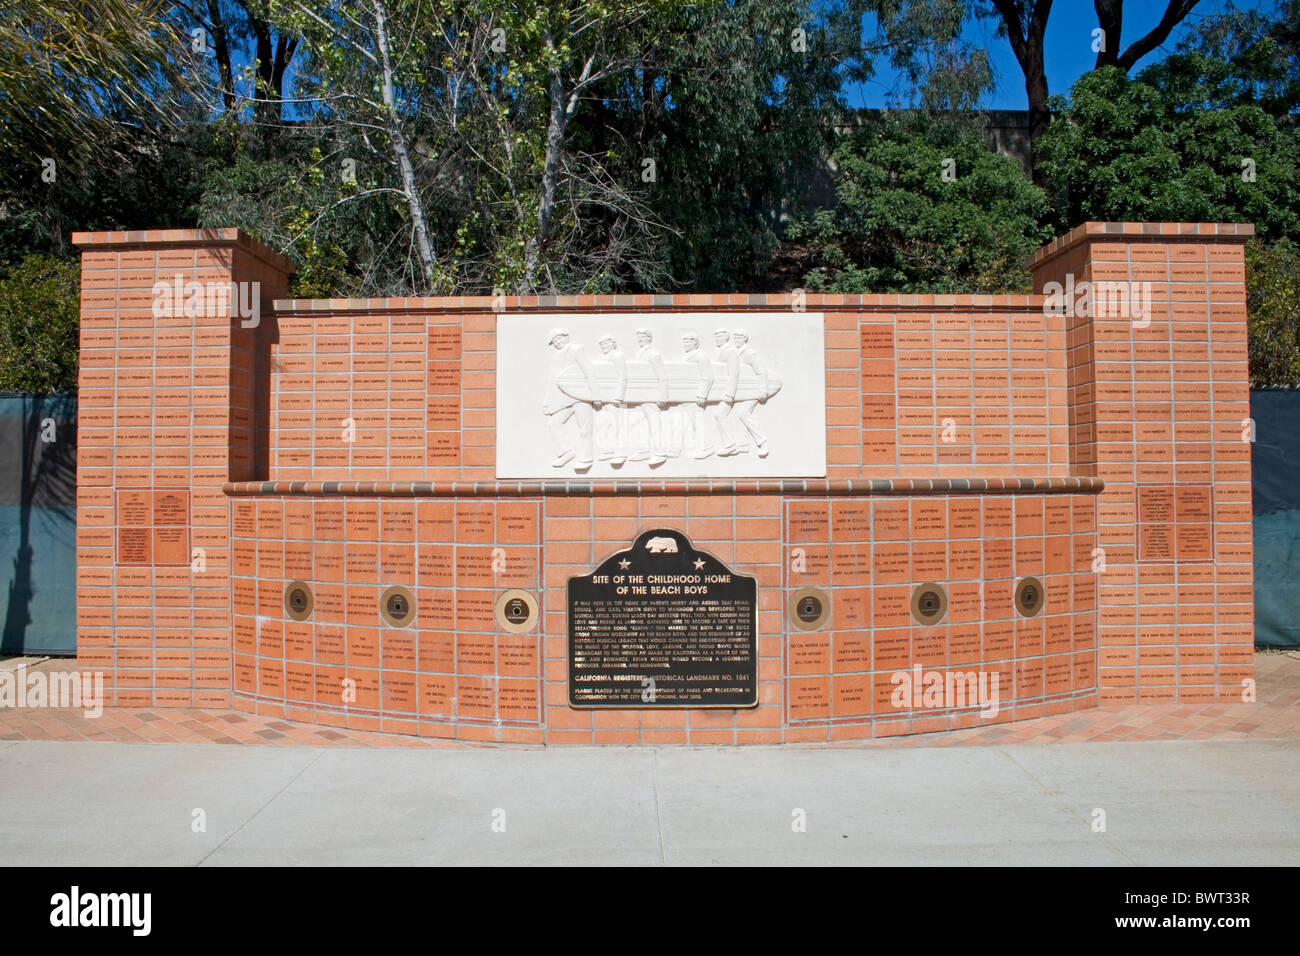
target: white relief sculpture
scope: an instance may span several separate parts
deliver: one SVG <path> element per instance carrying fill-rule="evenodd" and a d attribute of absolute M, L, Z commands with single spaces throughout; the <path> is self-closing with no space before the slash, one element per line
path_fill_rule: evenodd
<path fill-rule="evenodd" d="M 780 391 L 782 382 L 749 344 L 745 330 L 715 329 L 716 354 L 711 358 L 701 351 L 698 332 L 682 333 L 682 360 L 668 362 L 654 345 L 652 332 L 644 327 L 636 329 L 637 353 L 628 361 L 611 333 L 603 333 L 598 340 L 600 355 L 594 359 L 581 344 L 573 342 L 567 329 L 553 329 L 548 340 L 551 366 L 543 412 L 548 418 L 558 451 L 551 468 L 560 469 L 571 463 L 575 473 L 588 470 L 596 457 L 616 469 L 629 460 L 655 468 L 684 454 L 696 459 L 752 452 L 760 458 L 768 456 L 768 442 L 756 419 L 756 408 Z"/>
<path fill-rule="evenodd" d="M 754 412 L 758 404 L 765 404 L 769 396 L 767 368 L 755 349 L 748 346 L 748 333 L 741 329 L 732 331 L 732 342 L 734 350 L 730 357 L 728 387 L 722 403 L 731 410 L 728 418 L 736 419 L 749 435 L 759 459 L 768 456 L 767 438 L 761 433 L 754 417 Z M 749 369 L 760 382 L 757 390 L 741 389 L 741 369 Z"/>
<path fill-rule="evenodd" d="M 548 334 L 548 344 L 551 349 L 547 390 L 542 408 L 560 451 L 552 462 L 552 468 L 560 468 L 577 458 L 573 469 L 578 472 L 591 468 L 594 458 L 594 406 L 599 407 L 600 401 L 591 360 L 580 345 L 570 342 L 570 333 L 564 328 L 555 328 Z M 576 370 L 588 384 L 591 398 L 585 400 L 567 393 L 559 384 L 562 375 L 569 370 Z M 576 421 L 578 450 L 574 451 L 571 430 L 566 428 L 570 421 Z"/>
<path fill-rule="evenodd" d="M 720 436 L 716 421 L 706 410 L 710 392 L 716 379 L 713 363 L 700 349 L 699 335 L 689 331 L 682 338 L 686 363 L 695 367 L 699 377 L 699 383 L 692 401 L 681 404 L 685 419 L 681 432 L 683 447 L 688 434 L 692 436 L 695 447 L 692 457 L 700 460 L 711 456 L 720 442 L 715 436 Z"/>
<path fill-rule="evenodd" d="M 668 537 L 651 537 L 646 542 L 645 546 L 648 552 L 653 553 L 678 553 L 678 548 L 677 543 L 675 539 Z"/>
<path fill-rule="evenodd" d="M 638 350 L 635 360 L 649 370 L 649 388 L 644 400 L 637 403 L 636 407 L 644 417 L 647 430 L 646 440 L 643 447 L 634 452 L 631 457 L 634 462 L 648 459 L 651 468 L 667 462 L 661 412 L 669 407 L 669 392 L 667 376 L 661 354 L 653 346 L 651 332 L 645 328 L 640 328 L 635 331 Z"/>
<path fill-rule="evenodd" d="M 598 342 L 602 355 L 601 360 L 610 364 L 614 371 L 613 389 L 607 393 L 609 399 L 597 415 L 602 427 L 598 429 L 599 443 L 601 449 L 600 460 L 609 462 L 612 467 L 621 467 L 627 461 L 627 423 L 626 419 L 627 363 L 626 357 L 618 347 L 616 339 L 611 334 L 604 334 Z"/>
<path fill-rule="evenodd" d="M 823 322 L 819 314 L 746 313 L 742 316 L 721 313 L 589 314 L 499 317 L 497 347 L 497 472 L 502 477 L 561 478 L 802 476 L 825 475 L 825 383 Z M 540 359 L 539 317 L 558 323 L 545 336 L 545 364 Z M 540 417 L 535 397 L 542 395 Z"/>
<path fill-rule="evenodd" d="M 712 412 L 720 437 L 719 456 L 725 457 L 737 454 L 738 449 L 733 436 L 734 429 L 729 421 L 730 404 L 719 403 L 714 405 Z M 715 360 L 724 370 L 724 374 L 729 376 L 733 357 L 737 351 L 731 341 L 731 333 L 727 328 L 714 329 L 714 338 L 716 350 Z"/>

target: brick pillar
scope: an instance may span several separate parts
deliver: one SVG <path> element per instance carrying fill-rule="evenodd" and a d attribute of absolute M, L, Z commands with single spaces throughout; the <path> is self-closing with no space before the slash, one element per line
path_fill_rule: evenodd
<path fill-rule="evenodd" d="M 1099 674 L 1102 702 L 1241 701 L 1244 679 L 1253 677 L 1253 604 L 1250 445 L 1243 437 L 1249 415 L 1244 246 L 1254 227 L 1237 224 L 1086 223 L 1037 252 L 1032 266 L 1036 293 L 1075 290 L 1074 308 L 1066 307 L 1070 444 L 1072 473 L 1101 477 L 1107 485 L 1099 501 L 1099 539 L 1106 567 L 1099 577 Z"/>
<path fill-rule="evenodd" d="M 290 262 L 236 229 L 74 233 L 73 242 L 82 249 L 82 277 L 78 455 L 78 657 L 81 668 L 104 671 L 107 701 L 126 706 L 226 706 L 230 699 L 230 642 L 229 513 L 222 482 L 265 477 L 269 352 L 275 333 L 272 300 L 286 296 Z M 260 316 L 244 316 L 255 300 Z"/>

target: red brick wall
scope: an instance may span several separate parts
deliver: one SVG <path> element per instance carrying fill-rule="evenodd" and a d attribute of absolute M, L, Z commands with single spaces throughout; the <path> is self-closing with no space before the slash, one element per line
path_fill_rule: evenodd
<path fill-rule="evenodd" d="M 82 666 L 104 670 L 116 704 L 221 706 L 230 702 L 231 643 L 229 555 L 229 506 L 221 485 L 253 475 L 257 459 L 256 407 L 268 393 L 256 380 L 257 341 L 267 335 L 275 299 L 287 291 L 288 262 L 233 230 L 74 234 L 83 252 L 78 484 L 78 658 Z M 227 316 L 154 309 L 156 281 L 174 283 L 177 275 L 183 283 L 261 282 L 262 327 L 247 330 Z"/>
<path fill-rule="evenodd" d="M 1250 447 L 1242 435 L 1249 408 L 1243 244 L 1252 227 L 1208 224 L 1089 224 L 1039 250 L 1034 267 L 1035 290 L 1064 279 L 1150 282 L 1153 306 L 1150 324 L 1142 326 L 1122 317 L 1074 318 L 1070 332 L 1070 428 L 1073 472 L 1100 477 L 1107 485 L 1099 501 L 1099 544 L 1104 549 L 1105 571 L 1099 575 L 1100 682 L 1103 702 L 1241 700 L 1242 680 L 1253 676 L 1253 627 Z"/>
<path fill-rule="evenodd" d="M 816 495 L 681 493 L 516 497 L 506 484 L 457 497 L 245 493 L 260 485 L 240 485 L 233 500 L 234 685 L 237 705 L 263 713 L 348 727 L 483 741 L 537 743 L 766 743 L 846 740 L 973 726 L 1071 710 L 1096 704 L 1096 577 L 1087 571 L 1095 541 L 1095 494 L 1070 492 L 1063 481 L 1013 493 L 896 494 Z M 579 710 L 568 707 L 566 589 L 570 577 L 586 575 L 612 551 L 656 527 L 683 531 L 696 546 L 759 582 L 759 707 L 745 710 Z M 899 707 L 891 703 L 895 675 L 913 669 L 998 674 L 998 715 L 980 716 L 976 707 Z M 539 595 L 541 625 L 525 634 L 508 634 L 494 623 L 493 601 L 504 588 L 521 588 Z M 829 594 L 833 610 L 826 625 L 806 633 L 786 626 L 786 608 L 794 590 L 817 586 Z M 942 623 L 922 626 L 910 614 L 915 583 L 942 581 L 950 603 Z M 418 612 L 409 627 L 391 628 L 378 619 L 379 594 L 394 583 L 411 588 Z M 310 582 L 316 602 L 309 621 L 293 621 L 283 611 L 283 588 L 293 579 Z M 1023 618 L 1014 606 L 1014 584 L 1030 574 L 1042 581 L 1047 603 L 1038 615 Z M 344 705 L 343 679 L 355 680 L 356 699 Z"/>
<path fill-rule="evenodd" d="M 825 313 L 828 471 L 830 477 L 1062 476 L 1069 474 L 1064 318 L 1044 316 L 1041 305 L 1026 296 L 807 296 L 807 310 Z M 495 476 L 495 319 L 492 299 L 439 299 L 294 301 L 278 314 L 279 339 L 273 350 L 272 480 L 492 480 Z M 615 296 L 508 299 L 495 303 L 506 312 L 763 310 L 790 309 L 788 296 Z M 345 422 L 355 423 L 354 441 L 345 440 Z"/>

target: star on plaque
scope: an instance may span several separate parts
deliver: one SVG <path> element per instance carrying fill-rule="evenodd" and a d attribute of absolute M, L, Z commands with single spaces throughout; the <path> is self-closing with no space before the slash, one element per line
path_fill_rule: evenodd
<path fill-rule="evenodd" d="M 700 570 L 704 568 L 706 562 L 702 559 L 697 559 L 693 562 L 695 570 Z"/>
<path fill-rule="evenodd" d="M 625 558 L 619 561 L 619 565 L 620 569 L 625 570 L 630 567 L 630 561 Z"/>

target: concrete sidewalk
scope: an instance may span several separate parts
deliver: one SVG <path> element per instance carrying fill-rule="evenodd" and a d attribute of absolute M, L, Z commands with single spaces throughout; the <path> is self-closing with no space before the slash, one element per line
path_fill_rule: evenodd
<path fill-rule="evenodd" d="M 1036 718 L 990 723 L 961 730 L 908 734 L 835 744 L 849 747 L 926 748 L 956 746 L 1008 746 L 1023 743 L 1050 744 L 1089 742 L 1188 740 L 1300 740 L 1300 651 L 1257 651 L 1255 656 L 1256 702 L 1206 701 L 1110 705 Z M 360 729 L 375 722 L 375 717 L 355 714 L 355 726 L 289 721 L 271 711 L 259 714 L 236 710 L 160 707 L 105 707 L 102 714 L 91 720 L 81 708 L 0 708 L 0 741 L 12 740 L 195 743 L 223 745 L 348 747 L 363 746 L 426 748 L 482 747 L 481 735 L 457 740 Z M 69 661 L 46 660 L 30 669 L 49 673 L 67 670 Z M 619 738 L 626 732 L 612 727 L 595 734 Z M 16 659 L 0 659 L 0 670 L 18 667 Z M 601 745 L 624 746 L 625 740 L 597 740 Z M 712 736 L 716 727 L 700 728 Z M 482 731 L 481 722 L 467 729 Z"/>
<path fill-rule="evenodd" d="M 820 749 L 784 748 L 481 750 L 277 747 L 0 741 L 0 863 L 32 865 L 569 864 L 816 864 L 1295 865 L 1300 863 L 1300 745 L 1292 741 L 1239 740 L 907 749 Z M 1092 830 L 1096 809 L 1105 811 L 1105 833 Z M 204 814 L 206 832 L 193 832 L 196 809 Z M 807 832 L 794 832 L 799 810 Z"/>

